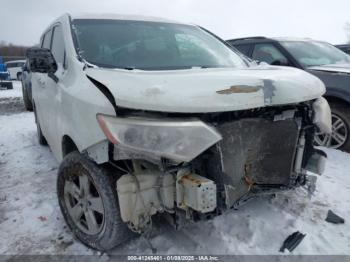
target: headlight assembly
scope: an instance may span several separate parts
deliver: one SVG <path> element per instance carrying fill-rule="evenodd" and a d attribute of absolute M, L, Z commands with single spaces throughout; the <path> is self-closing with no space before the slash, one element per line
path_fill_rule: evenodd
<path fill-rule="evenodd" d="M 110 142 L 132 150 L 142 151 L 143 152 L 153 154 L 159 157 L 165 157 L 179 162 L 183 161 L 188 162 L 193 159 L 208 148 L 222 139 L 221 135 L 213 128 L 198 120 L 172 120 L 156 119 L 134 118 L 121 118 L 98 114 L 97 119 L 103 131 Z"/>
<path fill-rule="evenodd" d="M 324 133 L 328 134 L 332 133 L 332 123 L 331 110 L 329 105 L 326 99 L 322 97 L 316 100 L 313 104 L 313 108 L 314 114 L 313 122 L 319 129 L 322 133 Z"/>

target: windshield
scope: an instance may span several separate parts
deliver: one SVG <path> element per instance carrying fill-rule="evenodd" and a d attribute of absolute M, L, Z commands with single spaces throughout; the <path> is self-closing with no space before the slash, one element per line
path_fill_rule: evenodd
<path fill-rule="evenodd" d="M 297 41 L 282 41 L 281 43 L 291 54 L 303 67 L 316 66 L 334 64 L 341 64 L 350 63 L 350 56 L 340 50 L 332 45 L 324 42 L 319 42 L 313 41 L 315 42 Z"/>
<path fill-rule="evenodd" d="M 140 21 L 116 20 L 79 19 L 73 21 L 73 28 L 75 33 L 77 49 L 80 54 L 86 61 L 101 67 L 131 69 L 154 70 L 161 70 L 184 69 L 196 67 L 204 68 L 221 67 L 246 67 L 246 64 L 242 58 L 214 36 L 195 26 L 179 24 Z"/>

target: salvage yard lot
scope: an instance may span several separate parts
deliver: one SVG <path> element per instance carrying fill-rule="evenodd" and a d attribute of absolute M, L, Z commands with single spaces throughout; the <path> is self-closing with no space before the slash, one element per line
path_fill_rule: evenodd
<path fill-rule="evenodd" d="M 326 150 L 329 157 L 325 174 L 318 179 L 316 193 L 309 199 L 306 190 L 301 188 L 279 195 L 275 198 L 266 198 L 252 200 L 238 210 L 234 210 L 211 221 L 191 225 L 187 228 L 177 231 L 165 223 L 155 228 L 151 241 L 160 254 L 277 254 L 280 247 L 286 237 L 297 230 L 307 235 L 292 254 L 350 254 L 350 155 L 336 150 Z M 21 82 L 14 82 L 14 90 L 0 90 L 0 250 L 0 254 L 92 254 L 96 253 L 75 240 L 63 220 L 56 197 L 56 176 L 58 164 L 47 147 L 40 146 L 37 141 L 33 112 L 25 112 L 21 97 Z M 139 238 L 109 252 L 113 254 L 151 254 L 145 239 Z M 330 224 L 324 221 L 329 209 L 346 219 L 345 224 L 339 225 Z"/>

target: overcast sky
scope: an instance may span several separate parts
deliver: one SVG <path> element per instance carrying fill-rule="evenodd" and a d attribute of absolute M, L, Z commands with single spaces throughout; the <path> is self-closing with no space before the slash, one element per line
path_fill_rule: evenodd
<path fill-rule="evenodd" d="M 0 0 L 1 15 L 0 40 L 16 44 L 31 45 L 37 43 L 42 32 L 52 20 L 64 13 L 88 13 L 95 12 L 102 13 L 137 14 L 157 16 L 193 23 L 203 26 L 225 39 L 249 36 L 275 36 L 308 37 L 326 41 L 336 44 L 345 43 L 348 39 L 345 29 L 346 23 L 350 23 L 350 0 Z"/>

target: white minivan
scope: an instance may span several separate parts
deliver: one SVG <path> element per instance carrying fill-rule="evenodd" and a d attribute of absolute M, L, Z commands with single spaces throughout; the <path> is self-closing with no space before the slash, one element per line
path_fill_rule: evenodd
<path fill-rule="evenodd" d="M 58 201 L 64 218 L 74 234 L 86 245 L 99 250 L 108 250 L 133 236 L 149 232 L 155 214 L 166 216 L 171 224 L 178 228 L 192 222 L 210 219 L 241 205 L 251 198 L 304 186 L 312 190 L 315 176 L 323 173 L 326 154 L 313 146 L 315 132 L 331 133 L 330 107 L 322 97 L 326 88 L 318 78 L 299 69 L 255 64 L 247 60 L 215 35 L 198 26 L 152 17 L 113 15 L 105 15 L 63 16 L 53 22 L 42 35 L 39 48 L 29 49 L 27 54 L 32 72 L 32 96 L 39 143 L 48 144 L 60 164 L 57 180 Z"/>
<path fill-rule="evenodd" d="M 12 61 L 6 62 L 6 65 L 11 77 L 11 79 L 14 79 L 21 80 L 22 70 L 23 65 L 25 64 L 25 60 L 14 60 Z"/>

